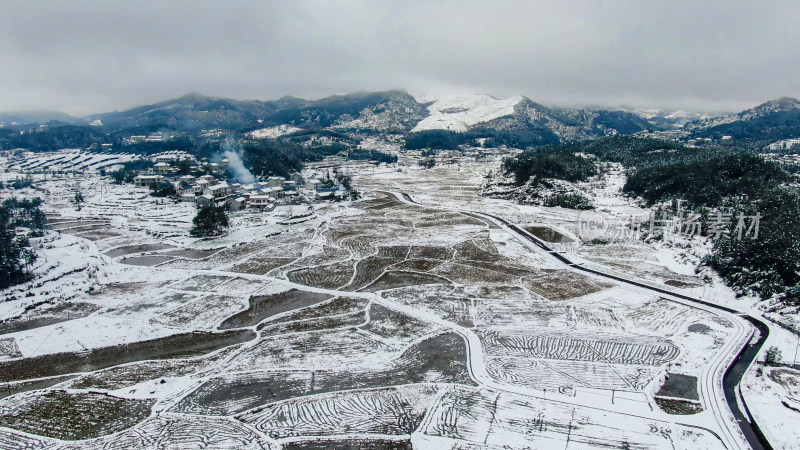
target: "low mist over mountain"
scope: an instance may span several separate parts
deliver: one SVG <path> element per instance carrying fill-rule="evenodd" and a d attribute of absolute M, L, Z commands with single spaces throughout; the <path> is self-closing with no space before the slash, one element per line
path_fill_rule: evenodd
<path fill-rule="evenodd" d="M 43 110 L 30 110 L 26 111 L 0 112 L 0 125 L 13 125 L 40 124 L 52 121 L 58 121 L 68 123 L 73 123 L 80 120 L 68 114 L 57 111 Z"/>
<path fill-rule="evenodd" d="M 691 122 L 686 127 L 696 137 L 718 137 L 722 135 L 727 135 L 737 139 L 753 139 L 776 140 L 800 137 L 800 101 L 794 98 L 785 97 L 769 101 L 755 107 L 733 115 Z"/>
<path fill-rule="evenodd" d="M 280 109 L 281 101 L 274 102 L 244 101 L 214 98 L 201 95 L 197 93 L 191 93 L 184 96 L 151 105 L 142 106 L 123 111 L 92 115 L 90 119 L 98 119 L 106 126 L 116 128 L 137 127 L 165 127 L 184 130 L 194 130 L 209 127 L 215 127 L 236 128 L 248 125 Z"/>

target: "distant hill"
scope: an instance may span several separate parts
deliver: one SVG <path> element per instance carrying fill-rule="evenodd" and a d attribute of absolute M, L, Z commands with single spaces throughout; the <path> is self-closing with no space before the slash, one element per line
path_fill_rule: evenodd
<path fill-rule="evenodd" d="M 401 91 L 384 91 L 382 92 L 366 92 L 333 96 L 283 109 L 269 116 L 268 121 L 278 124 L 287 124 L 304 128 L 330 128 L 343 130 L 383 132 L 403 132 L 411 129 L 428 114 L 424 105 L 418 102 L 408 93 Z"/>
<path fill-rule="evenodd" d="M 52 121 L 56 121 L 66 123 L 76 123 L 81 120 L 63 112 L 47 110 L 30 110 L 28 111 L 0 112 L 0 124 L 10 125 L 13 124 L 43 124 Z"/>
<path fill-rule="evenodd" d="M 500 99 L 483 94 L 434 97 L 414 96 L 404 91 L 392 90 L 377 92 L 360 92 L 311 100 L 288 96 L 275 100 L 240 100 L 211 97 L 195 93 L 153 104 L 80 118 L 53 111 L 36 111 L 0 114 L 0 122 L 7 121 L 0 148 L 34 148 L 40 151 L 61 145 L 87 146 L 98 143 L 125 144 L 127 137 L 174 130 L 172 140 L 179 138 L 192 143 L 230 134 L 268 137 L 275 130 L 292 130 L 294 141 L 329 146 L 356 134 L 394 133 L 407 135 L 407 148 L 452 148 L 462 144 L 479 142 L 486 147 L 505 145 L 520 148 L 613 136 L 631 135 L 646 130 L 675 130 L 678 137 L 720 137 L 729 135 L 736 139 L 768 140 L 772 142 L 800 137 L 800 101 L 789 97 L 774 100 L 736 114 L 712 118 L 689 112 L 626 108 L 608 109 L 596 107 L 564 108 L 543 105 L 523 96 Z M 153 149 L 176 144 L 166 141 L 161 144 L 148 143 Z M 25 136 L 24 132 L 36 130 L 36 134 Z M 216 130 L 204 134 L 200 130 Z"/>
<path fill-rule="evenodd" d="M 441 129 L 455 129 L 459 131 L 467 131 L 477 137 L 485 136 L 498 140 L 500 144 L 525 146 L 549 144 L 578 139 L 586 139 L 611 135 L 636 133 L 653 127 L 647 120 L 635 114 L 623 111 L 555 108 L 546 107 L 525 97 L 517 97 L 515 103 L 500 100 L 488 101 L 470 101 L 474 108 L 463 110 L 454 105 L 447 108 L 438 108 L 435 123 L 430 117 L 419 124 L 429 130 L 436 129 L 436 124 Z M 475 120 L 480 118 L 489 119 L 484 121 Z M 429 108 L 436 108 L 436 102 Z M 454 120 L 461 117 L 465 118 L 458 121 Z"/>
<path fill-rule="evenodd" d="M 634 113 L 644 118 L 653 125 L 658 128 L 667 129 L 677 129 L 681 128 L 688 123 L 694 121 L 703 120 L 723 114 L 720 113 L 702 112 L 682 110 L 678 110 L 656 109 L 624 107 L 623 109 Z"/>
<path fill-rule="evenodd" d="M 425 108 L 406 93 L 397 91 L 361 93 L 334 96 L 312 101 L 287 96 L 274 101 L 246 101 L 209 97 L 193 93 L 175 99 L 122 111 L 93 115 L 89 119 L 98 119 L 109 128 L 158 127 L 188 131 L 203 129 L 220 128 L 239 131 L 285 124 L 305 128 L 325 128 L 329 127 L 347 130 L 406 131 L 415 125 L 426 113 Z"/>
<path fill-rule="evenodd" d="M 142 106 L 122 111 L 93 115 L 87 118 L 93 120 L 100 119 L 104 125 L 113 129 L 140 127 L 161 127 L 185 131 L 192 131 L 211 128 L 240 129 L 255 125 L 259 119 L 263 119 L 278 110 L 282 105 L 293 104 L 292 99 L 282 99 L 274 102 L 246 101 L 208 97 L 193 92 L 184 96 L 154 104 Z"/>
<path fill-rule="evenodd" d="M 191 132 L 203 129 L 219 128 L 236 132 L 249 131 L 282 125 L 315 130 L 326 129 L 367 133 L 400 133 L 439 130 L 458 132 L 474 131 L 492 138 L 496 134 L 517 136 L 502 142 L 516 142 L 527 145 L 534 145 L 620 134 L 631 134 L 651 128 L 660 129 L 660 125 L 634 112 L 616 109 L 559 108 L 544 106 L 522 96 L 500 99 L 482 94 L 451 96 L 428 99 L 415 97 L 402 90 L 375 92 L 362 92 L 332 96 L 318 100 L 306 100 L 288 96 L 277 100 L 263 101 L 246 101 L 209 97 L 194 93 L 162 102 L 121 111 L 92 115 L 87 120 L 99 120 L 110 130 L 140 128 L 142 133 L 160 128 Z"/>
<path fill-rule="evenodd" d="M 800 137 L 800 101 L 794 98 L 784 97 L 776 100 L 772 100 L 734 115 L 726 116 L 691 122 L 686 125 L 686 130 L 690 132 L 692 137 L 704 137 L 719 138 L 726 135 L 731 136 L 736 139 L 770 140 L 772 141 Z"/>

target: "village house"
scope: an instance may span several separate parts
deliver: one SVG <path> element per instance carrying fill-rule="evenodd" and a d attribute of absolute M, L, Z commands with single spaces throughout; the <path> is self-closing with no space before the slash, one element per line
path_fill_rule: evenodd
<path fill-rule="evenodd" d="M 265 195 L 269 195 L 276 198 L 280 198 L 284 196 L 284 191 L 282 187 L 269 187 L 267 188 L 261 189 L 261 192 L 265 194 Z"/>
<path fill-rule="evenodd" d="M 224 198 L 231 193 L 231 187 L 225 182 L 206 187 L 203 191 L 204 195 L 210 195 L 217 199 Z"/>
<path fill-rule="evenodd" d="M 317 188 L 321 183 L 322 182 L 318 179 L 314 178 L 315 179 L 311 179 L 306 182 L 306 187 L 311 190 L 316 190 Z"/>
<path fill-rule="evenodd" d="M 295 190 L 287 190 L 289 191 L 284 191 L 284 198 L 287 203 L 295 203 L 300 201 L 301 197 L 299 192 Z"/>
<path fill-rule="evenodd" d="M 196 186 L 186 183 L 182 182 L 178 182 L 177 185 L 176 190 L 179 196 L 183 197 L 185 195 L 191 195 L 193 198 L 198 191 Z"/>
<path fill-rule="evenodd" d="M 196 204 L 200 207 L 206 207 L 215 205 L 215 200 L 213 196 L 209 194 L 203 194 L 205 195 L 197 196 L 196 199 Z"/>
<path fill-rule="evenodd" d="M 253 183 L 244 185 L 241 186 L 243 191 L 256 191 L 261 189 L 265 187 L 262 183 L 256 182 Z"/>
<path fill-rule="evenodd" d="M 154 173 L 163 174 L 169 173 L 171 170 L 171 166 L 169 163 L 163 162 L 159 162 L 154 165 L 153 168 Z"/>
<path fill-rule="evenodd" d="M 164 180 L 164 176 L 156 174 L 139 174 L 134 179 L 134 184 L 138 186 L 146 187 L 151 185 L 153 183 L 159 183 Z"/>
<path fill-rule="evenodd" d="M 233 198 L 228 202 L 228 208 L 231 210 L 242 210 L 246 208 L 248 200 L 242 196 L 237 196 Z"/>
<path fill-rule="evenodd" d="M 251 195 L 249 199 L 249 207 L 264 210 L 270 210 L 274 209 L 275 205 L 275 200 L 273 197 L 266 195 Z"/>
<path fill-rule="evenodd" d="M 282 187 L 285 181 L 286 181 L 284 177 L 272 176 L 274 177 L 269 177 L 267 181 L 267 187 Z"/>
<path fill-rule="evenodd" d="M 338 192 L 334 189 L 319 189 L 316 191 L 315 198 L 317 200 L 331 200 L 337 197 Z"/>

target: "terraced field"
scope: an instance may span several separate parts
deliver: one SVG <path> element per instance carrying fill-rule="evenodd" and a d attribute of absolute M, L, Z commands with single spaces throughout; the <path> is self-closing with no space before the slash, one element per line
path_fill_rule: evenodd
<path fill-rule="evenodd" d="M 252 425 L 257 429 L 275 439 L 298 436 L 337 435 L 345 434 L 408 435 L 417 428 L 436 392 L 434 387 L 422 385 L 405 386 L 321 396 L 286 402 L 238 416 L 239 420 Z"/>
<path fill-rule="evenodd" d="M 121 431 L 142 421 L 150 415 L 150 409 L 155 402 L 151 400 L 138 400 L 118 398 L 101 394 L 87 393 L 70 394 L 62 391 L 53 391 L 40 394 L 24 394 L 3 400 L 0 404 L 0 426 L 6 427 L 29 433 L 65 440 L 79 440 L 93 438 Z"/>
<path fill-rule="evenodd" d="M 723 319 L 667 300 L 621 290 L 617 285 L 555 266 L 545 255 L 533 253 L 492 223 L 476 216 L 412 205 L 387 194 L 375 194 L 360 202 L 320 206 L 307 222 L 287 225 L 281 218 L 259 228 L 239 217 L 249 227 L 209 241 L 189 240 L 174 231 L 188 220 L 154 208 L 143 210 L 124 228 L 109 218 L 113 203 L 96 202 L 97 224 L 75 223 L 68 216 L 55 219 L 64 233 L 103 232 L 74 228 L 107 224 L 116 236 L 98 237 L 91 249 L 105 252 L 91 291 L 71 299 L 23 308 L 0 319 L 0 373 L 9 383 L 9 395 L 0 399 L 0 448 L 411 448 L 519 448 L 576 446 L 614 448 L 701 448 L 719 446 L 712 434 L 665 420 L 653 406 L 667 369 L 682 364 L 687 376 L 697 376 L 707 362 L 696 355 L 719 348 L 732 331 Z M 96 324 L 104 324 L 110 343 L 83 343 Z M 34 342 L 30 330 L 57 335 L 71 345 Z M 608 412 L 620 398 L 628 400 L 631 417 Z M 157 265 L 138 264 L 127 258 L 166 258 Z M 118 201 L 120 208 L 140 204 L 133 192 L 129 201 Z M 630 421 L 623 432 L 618 421 Z"/>
<path fill-rule="evenodd" d="M 675 445 L 680 448 L 703 448 L 716 446 L 714 435 L 701 430 L 662 422 L 645 420 L 609 413 L 602 416 L 596 416 L 579 407 L 563 405 L 552 402 L 530 399 L 511 394 L 483 390 L 456 388 L 445 393 L 431 414 L 431 419 L 422 429 L 428 445 L 434 447 L 450 441 L 439 438 L 455 439 L 462 446 L 500 446 L 521 447 L 533 442 L 552 448 L 570 444 L 580 448 L 658 448 Z"/>

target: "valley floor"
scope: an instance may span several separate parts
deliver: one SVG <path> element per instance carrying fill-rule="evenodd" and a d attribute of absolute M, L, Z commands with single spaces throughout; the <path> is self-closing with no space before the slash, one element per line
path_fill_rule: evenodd
<path fill-rule="evenodd" d="M 53 194 L 45 206 L 53 231 L 42 239 L 36 280 L 1 292 L 0 317 L 0 448 L 36 447 L 49 448 L 316 448 L 347 444 L 379 448 L 743 448 L 747 445 L 724 399 L 720 383 L 724 371 L 755 330 L 736 315 L 571 269 L 482 213 L 490 213 L 538 233 L 544 226 L 568 238 L 552 245 L 578 261 L 756 315 L 754 303 L 737 299 L 719 283 L 703 281 L 677 252 L 633 242 L 596 246 L 578 245 L 575 211 L 525 206 L 480 197 L 475 193 L 494 163 L 460 163 L 430 169 L 352 166 L 356 188 L 366 194 L 362 201 L 278 208 L 270 213 L 234 213 L 228 235 L 203 241 L 187 236 L 194 208 L 185 204 L 159 203 L 139 187 L 110 185 L 99 177 L 49 180 L 38 185 Z M 800 440 L 794 424 L 800 413 L 780 404 L 797 405 L 799 372 L 790 367 L 759 369 L 752 367 L 741 388 L 752 414 L 776 448 L 789 448 Z M 604 195 L 607 208 L 636 208 L 616 194 L 613 176 Z M 793 346 L 789 333 L 776 328 L 766 345 Z M 79 189 L 87 200 L 80 211 L 64 199 Z"/>

